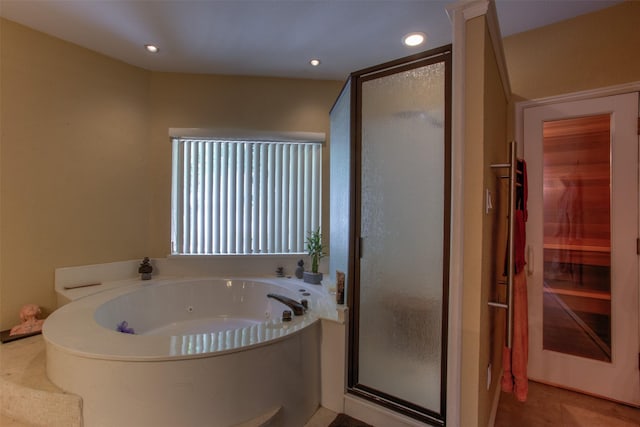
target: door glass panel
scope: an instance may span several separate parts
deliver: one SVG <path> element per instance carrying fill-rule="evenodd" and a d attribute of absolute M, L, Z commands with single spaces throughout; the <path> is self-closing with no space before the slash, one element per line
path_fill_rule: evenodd
<path fill-rule="evenodd" d="M 594 116 L 550 121 L 543 123 L 544 174 L 543 178 L 544 222 L 543 325 L 543 349 L 609 362 L 611 361 L 611 217 L 610 114 Z"/>
<path fill-rule="evenodd" d="M 441 408 L 441 395 L 444 237 L 445 195 L 445 62 L 440 62 L 368 80 L 362 83 L 361 225 L 362 253 L 360 264 L 359 383 L 368 387 L 437 413 Z"/>
<path fill-rule="evenodd" d="M 350 219 L 348 214 L 350 199 L 352 191 L 350 186 L 352 169 L 351 160 L 351 82 L 348 81 L 336 102 L 330 113 L 330 138 L 331 146 L 329 151 L 330 157 L 330 242 L 329 259 L 330 265 L 329 270 L 332 274 L 338 271 L 348 273 L 349 259 L 349 237 Z"/>

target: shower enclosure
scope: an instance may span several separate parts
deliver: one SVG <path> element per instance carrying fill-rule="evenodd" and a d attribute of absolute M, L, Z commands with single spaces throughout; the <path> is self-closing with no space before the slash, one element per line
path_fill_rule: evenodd
<path fill-rule="evenodd" d="M 445 425 L 447 314 L 450 211 L 450 138 L 451 50 L 448 46 L 353 73 L 332 111 L 331 145 L 349 137 L 351 164 L 334 174 L 332 153 L 332 218 L 341 213 L 334 210 L 333 202 L 349 206 L 349 238 L 347 252 L 348 303 L 350 310 L 349 369 L 348 384 L 349 392 L 432 425 Z M 350 197 L 339 200 L 341 192 L 334 193 L 334 176 L 349 186 Z"/>

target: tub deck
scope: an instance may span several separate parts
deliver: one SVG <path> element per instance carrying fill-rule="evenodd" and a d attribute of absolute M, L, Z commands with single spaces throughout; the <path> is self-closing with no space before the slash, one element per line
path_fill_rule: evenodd
<path fill-rule="evenodd" d="M 41 335 L 19 341 L 0 345 L 0 388 L 3 398 L 0 402 L 0 425 L 4 427 L 71 426 L 82 426 L 80 404 L 80 397 L 66 393 L 52 383 L 46 376 L 45 361 L 45 345 Z M 337 414 L 326 408 L 320 407 L 304 427 L 328 427 Z M 60 404 L 60 394 L 68 397 L 66 404 Z M 257 427 L 262 424 L 257 423 L 242 425 L 236 427 Z M 15 405 L 15 399 L 20 399 L 21 405 Z"/>
<path fill-rule="evenodd" d="M 88 296 L 80 298 L 54 312 L 45 322 L 42 335 L 46 344 L 47 374 L 54 384 L 82 397 L 83 425 L 94 427 L 131 424 L 142 427 L 174 427 L 178 425 L 208 425 L 214 427 L 249 426 L 265 417 L 284 427 L 297 427 L 305 424 L 321 405 L 321 320 L 339 316 L 332 296 L 321 287 L 305 284 L 296 279 L 228 278 L 200 278 L 158 279 L 112 287 Z M 288 306 L 265 295 L 274 292 L 297 300 L 308 299 L 308 311 L 283 322 L 282 313 Z M 137 334 L 119 332 L 117 327 L 125 319 Z"/>
<path fill-rule="evenodd" d="M 294 316 L 292 322 L 283 322 L 280 317 L 274 316 L 268 320 L 250 317 L 201 317 L 197 310 L 193 312 L 193 319 L 188 318 L 176 323 L 165 323 L 156 327 L 140 331 L 125 313 L 120 320 L 127 320 L 136 332 L 135 336 L 115 331 L 118 321 L 114 321 L 111 330 L 95 321 L 95 312 L 100 306 L 113 300 L 140 291 L 152 291 L 156 288 L 174 284 L 180 285 L 209 280 L 227 280 L 219 278 L 188 278 L 158 277 L 148 281 L 128 280 L 108 282 L 96 287 L 72 289 L 68 291 L 66 297 L 74 297 L 73 303 L 60 308 L 50 316 L 51 321 L 45 322 L 43 329 L 44 339 L 50 344 L 71 353 L 85 357 L 111 360 L 152 361 L 199 357 L 207 357 L 214 353 L 234 352 L 284 338 L 321 319 L 340 321 L 339 316 L 344 314 L 337 310 L 334 299 L 320 286 L 309 285 L 298 279 L 278 278 L 233 278 L 230 282 L 238 283 L 261 283 L 286 288 L 297 296 L 298 301 L 303 298 L 309 299 L 309 310 L 302 316 Z M 153 306 L 154 302 L 151 298 L 144 303 Z M 78 319 L 93 319 L 90 321 L 78 321 Z"/>

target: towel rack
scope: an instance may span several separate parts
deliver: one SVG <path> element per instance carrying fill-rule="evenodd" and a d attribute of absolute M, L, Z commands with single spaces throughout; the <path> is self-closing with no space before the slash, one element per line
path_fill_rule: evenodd
<path fill-rule="evenodd" d="M 507 331 L 506 344 L 509 349 L 512 349 L 513 309 L 514 256 L 514 238 L 516 191 L 517 181 L 516 176 L 518 172 L 517 163 L 517 142 L 511 141 L 509 145 L 509 163 L 492 164 L 491 169 L 508 169 L 508 175 L 499 175 L 500 178 L 509 180 L 508 207 L 508 240 L 507 263 L 507 278 L 506 282 L 507 288 L 507 303 L 493 302 L 488 302 L 488 306 L 506 309 L 507 313 Z"/>

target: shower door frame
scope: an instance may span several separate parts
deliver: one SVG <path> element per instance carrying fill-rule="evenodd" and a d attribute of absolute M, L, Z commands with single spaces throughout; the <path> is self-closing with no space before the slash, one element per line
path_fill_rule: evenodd
<path fill-rule="evenodd" d="M 444 426 L 446 420 L 448 317 L 451 220 L 451 201 L 452 91 L 452 45 L 445 46 L 402 58 L 352 73 L 349 79 L 351 83 L 351 120 L 352 186 L 353 190 L 351 200 L 349 265 L 347 302 L 349 309 L 348 365 L 347 392 L 412 418 L 437 426 Z M 361 228 L 362 152 L 362 84 L 366 81 L 441 62 L 445 64 L 444 162 L 443 191 L 444 199 L 443 248 L 442 318 L 440 384 L 440 411 L 436 412 L 367 386 L 358 382 L 360 289 Z"/>

